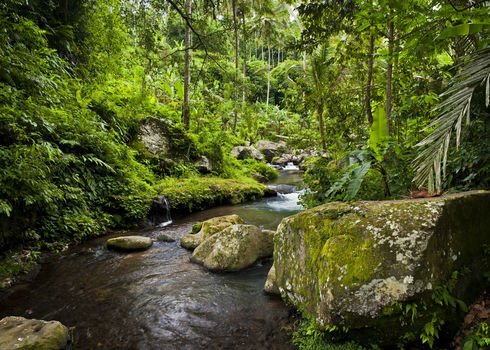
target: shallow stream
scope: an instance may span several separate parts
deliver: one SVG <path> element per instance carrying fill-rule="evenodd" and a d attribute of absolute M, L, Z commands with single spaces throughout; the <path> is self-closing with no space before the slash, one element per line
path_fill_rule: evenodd
<path fill-rule="evenodd" d="M 288 333 L 282 328 L 290 324 L 289 311 L 280 299 L 264 295 L 262 289 L 273 260 L 263 261 L 239 273 L 221 274 L 210 273 L 202 267 L 189 262 L 190 252 L 180 247 L 179 241 L 182 236 L 190 232 L 193 224 L 216 216 L 238 214 L 248 223 L 275 230 L 281 219 L 302 209 L 297 203 L 298 193 L 295 188 L 301 180 L 301 174 L 294 170 L 283 172 L 271 186 L 280 192 L 278 196 L 236 206 L 224 206 L 192 214 L 174 221 L 170 225 L 137 231 L 130 233 L 148 236 L 154 239 L 154 245 L 147 251 L 125 254 L 107 250 L 105 244 L 108 236 L 86 242 L 70 249 L 44 263 L 40 272 L 33 281 L 13 287 L 0 298 L 0 318 L 10 315 L 49 320 L 58 320 L 69 327 L 74 327 L 75 349 L 291 349 Z M 156 238 L 161 232 L 177 240 L 171 243 L 160 242 Z"/>

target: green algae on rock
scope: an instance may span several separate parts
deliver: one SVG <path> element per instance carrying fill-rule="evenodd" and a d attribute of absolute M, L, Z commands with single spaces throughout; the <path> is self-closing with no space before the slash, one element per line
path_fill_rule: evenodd
<path fill-rule="evenodd" d="M 205 239 L 194 251 L 190 261 L 202 264 L 211 271 L 218 271 L 227 272 L 238 271 L 250 266 L 256 261 L 261 258 L 272 256 L 273 242 L 273 235 L 268 231 L 263 231 L 252 225 L 236 224 L 227 227 L 219 232 Z"/>
<path fill-rule="evenodd" d="M 152 239 L 148 237 L 140 236 L 123 236 L 121 237 L 112 238 L 107 240 L 107 247 L 117 250 L 124 251 L 131 251 L 144 250 L 149 248 L 153 243 Z"/>
<path fill-rule="evenodd" d="M 464 300 L 471 291 L 475 291 L 483 285 L 482 261 L 483 245 L 490 243 L 490 193 L 483 191 L 470 192 L 433 198 L 412 200 L 347 203 L 331 203 L 314 208 L 283 219 L 274 238 L 274 265 L 277 285 L 282 296 L 316 321 L 320 326 L 339 325 L 358 330 L 399 324 L 398 316 L 386 312 L 393 302 L 413 301 L 430 298 L 433 288 L 446 282 L 454 271 L 466 266 L 473 272 L 465 278 L 466 287 L 458 290 L 458 296 Z M 384 341 L 389 342 L 404 333 L 393 331 L 393 338 L 386 334 Z"/>
<path fill-rule="evenodd" d="M 181 240 L 181 246 L 187 249 L 194 249 L 198 246 L 204 241 L 216 233 L 221 231 L 227 227 L 236 224 L 243 224 L 244 222 L 240 216 L 233 214 L 234 215 L 229 215 L 217 217 L 212 218 L 201 223 L 193 226 L 192 233 L 184 236 Z M 193 233 L 196 231 L 195 227 L 200 229 L 197 233 Z"/>
<path fill-rule="evenodd" d="M 70 339 L 68 329 L 58 321 L 48 321 L 22 318 L 24 317 L 9 316 L 0 320 L 0 349 L 5 350 L 56 350 L 65 349 Z"/>

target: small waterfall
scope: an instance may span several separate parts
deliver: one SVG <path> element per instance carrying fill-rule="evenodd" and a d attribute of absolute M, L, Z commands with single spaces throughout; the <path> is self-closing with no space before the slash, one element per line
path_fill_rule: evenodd
<path fill-rule="evenodd" d="M 283 170 L 289 171 L 287 170 L 292 170 L 296 171 L 299 170 L 299 167 L 293 164 L 293 162 L 288 162 L 283 168 Z"/>
<path fill-rule="evenodd" d="M 157 198 L 153 200 L 149 213 L 148 218 L 148 222 L 150 226 L 164 227 L 172 223 L 170 212 L 170 205 L 168 199 L 162 195 Z"/>

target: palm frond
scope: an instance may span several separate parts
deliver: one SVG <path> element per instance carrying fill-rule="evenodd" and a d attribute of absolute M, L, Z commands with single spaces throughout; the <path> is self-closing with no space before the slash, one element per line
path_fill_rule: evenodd
<path fill-rule="evenodd" d="M 489 106 L 490 82 L 490 46 L 471 55 L 461 66 L 461 72 L 453 77 L 447 91 L 440 95 L 443 100 L 434 110 L 437 114 L 436 119 L 425 129 L 436 127 L 429 135 L 415 146 L 423 147 L 415 160 L 415 169 L 416 175 L 413 180 L 418 186 L 427 182 L 428 191 L 432 193 L 435 189 L 440 193 L 442 181 L 446 174 L 447 155 L 453 129 L 455 131 L 456 147 L 459 147 L 461 140 L 461 131 L 464 119 L 469 125 L 471 101 L 474 90 L 480 85 L 486 84 L 486 105 Z"/>

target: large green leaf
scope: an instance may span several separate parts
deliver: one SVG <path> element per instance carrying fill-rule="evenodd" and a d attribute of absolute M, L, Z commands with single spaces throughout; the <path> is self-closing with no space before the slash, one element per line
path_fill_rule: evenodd
<path fill-rule="evenodd" d="M 388 141 L 388 137 L 386 125 L 386 117 L 384 109 L 382 106 L 378 106 L 373 114 L 373 123 L 371 127 L 370 134 L 369 144 L 370 148 L 374 151 L 375 157 L 379 160 L 381 159 L 381 155 L 379 153 L 379 146 L 384 147 Z"/>
<path fill-rule="evenodd" d="M 443 39 L 451 37 L 461 36 L 485 32 L 490 30 L 490 23 L 465 23 L 467 24 L 462 24 L 447 28 L 436 38 L 439 39 Z"/>
<path fill-rule="evenodd" d="M 371 161 L 364 161 L 361 165 L 354 169 L 353 173 L 348 185 L 345 200 L 351 200 L 355 197 L 359 190 L 363 180 L 365 176 L 369 170 L 371 166 Z"/>

